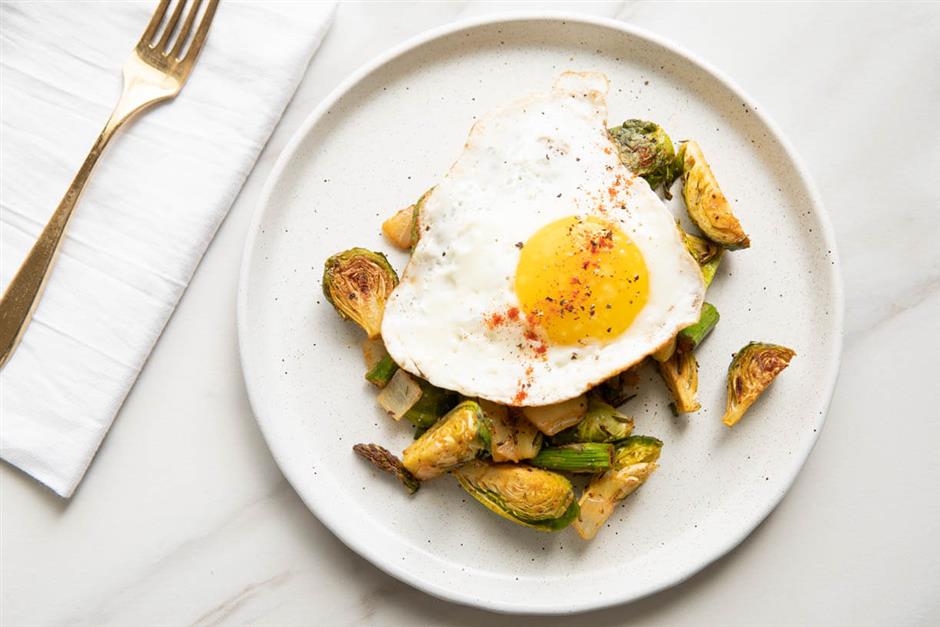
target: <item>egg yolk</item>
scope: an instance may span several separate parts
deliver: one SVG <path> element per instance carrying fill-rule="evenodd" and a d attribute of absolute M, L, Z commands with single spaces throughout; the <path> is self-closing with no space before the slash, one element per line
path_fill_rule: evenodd
<path fill-rule="evenodd" d="M 647 302 L 649 280 L 646 266 L 641 252 L 625 233 L 615 226 L 595 216 L 582 217 L 570 216 L 553 222 L 541 228 L 523 245 L 515 276 L 515 292 L 528 319 L 542 328 L 552 343 L 564 345 L 582 344 L 592 340 L 605 341 L 615 338 L 628 328 Z"/>

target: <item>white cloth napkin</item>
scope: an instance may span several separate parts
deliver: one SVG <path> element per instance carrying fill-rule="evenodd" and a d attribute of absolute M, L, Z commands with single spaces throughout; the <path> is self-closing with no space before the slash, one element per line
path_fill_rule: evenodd
<path fill-rule="evenodd" d="M 222 2 L 191 78 L 177 98 L 146 112 L 112 140 L 75 211 L 51 279 L 21 344 L 0 375 L 0 456 L 67 498 L 76 488 L 219 225 L 234 200 L 331 22 L 334 3 Z M 157 2 L 1 3 L 0 60 L 2 67 L 2 140 L 0 144 L 0 240 L 2 244 L 0 279 L 5 288 L 56 206 L 104 123 L 121 90 L 121 67 L 143 31 Z"/>

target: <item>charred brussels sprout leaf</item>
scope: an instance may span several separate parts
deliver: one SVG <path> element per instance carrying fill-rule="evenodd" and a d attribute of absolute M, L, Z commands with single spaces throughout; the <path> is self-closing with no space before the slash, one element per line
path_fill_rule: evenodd
<path fill-rule="evenodd" d="M 677 342 L 680 348 L 687 351 L 693 351 L 708 336 L 717 324 L 720 318 L 718 311 L 712 304 L 705 302 L 702 306 L 700 317 L 698 322 L 680 331 L 677 337 Z"/>
<path fill-rule="evenodd" d="M 682 144 L 680 151 L 682 162 L 683 195 L 689 216 L 698 228 L 712 241 L 724 248 L 731 250 L 750 247 L 750 241 L 733 212 L 730 204 L 722 192 L 697 142 L 687 141 Z"/>
<path fill-rule="evenodd" d="M 657 123 L 636 119 L 629 119 L 619 126 L 609 129 L 609 136 L 617 148 L 621 162 L 636 175 L 644 178 L 653 190 L 662 185 L 667 198 L 670 198 L 668 188 L 677 176 L 675 169 L 675 152 L 672 142 L 664 130 Z"/>
<path fill-rule="evenodd" d="M 369 338 L 379 337 L 382 318 L 387 299 L 398 282 L 397 274 L 389 263 L 385 255 L 362 248 L 354 248 L 329 257 L 325 264 L 322 283 L 325 296 L 334 307 L 341 317 L 353 320 L 366 332 Z"/>
<path fill-rule="evenodd" d="M 619 503 L 643 484 L 656 468 L 662 446 L 662 442 L 655 438 L 644 436 L 632 436 L 620 444 L 616 449 L 611 469 L 593 479 L 585 490 L 579 502 L 580 513 L 573 525 L 580 536 L 586 540 L 592 539 L 609 518 Z"/>
<path fill-rule="evenodd" d="M 584 419 L 577 425 L 552 436 L 551 441 L 554 446 L 583 442 L 598 442 L 615 443 L 627 438 L 632 432 L 634 424 L 633 419 L 619 412 L 613 407 L 591 394 L 588 399 L 588 408 Z"/>
<path fill-rule="evenodd" d="M 491 441 L 490 428 L 479 405 L 472 401 L 463 401 L 426 431 L 403 452 L 403 464 L 414 476 L 421 480 L 431 479 L 474 459 L 482 453 L 488 451 Z"/>
<path fill-rule="evenodd" d="M 780 372 L 785 369 L 796 353 L 790 348 L 767 343 L 751 342 L 736 353 L 729 367 L 727 378 L 727 398 L 726 411 L 722 421 L 731 428 L 741 419 L 747 410 L 773 381 Z"/>
<path fill-rule="evenodd" d="M 690 413 L 698 410 L 700 405 L 696 398 L 698 385 L 698 365 L 692 351 L 678 347 L 668 361 L 657 363 L 660 374 L 674 398 L 676 411 L 680 413 Z"/>
<path fill-rule="evenodd" d="M 577 443 L 542 449 L 537 456 L 532 459 L 530 463 L 534 466 L 545 469 L 575 473 L 588 473 L 593 474 L 610 469 L 613 452 L 613 445 L 608 443 L 589 442 L 591 443 Z"/>
<path fill-rule="evenodd" d="M 419 481 L 408 471 L 397 457 L 385 448 L 376 444 L 356 444 L 353 448 L 354 452 L 372 463 L 376 468 L 394 475 L 408 489 L 409 493 L 414 493 L 419 489 L 420 485 Z"/>
<path fill-rule="evenodd" d="M 635 368 L 631 368 L 606 380 L 598 386 L 594 390 L 605 402 L 614 407 L 620 407 L 636 395 L 634 390 L 636 389 L 639 383 L 639 377 Z"/>
<path fill-rule="evenodd" d="M 478 461 L 473 461 L 456 469 L 453 473 L 465 490 L 491 511 L 513 522 L 543 531 L 556 531 L 567 527 L 578 515 L 578 507 L 570 481 L 560 474 L 520 464 L 495 464 Z"/>

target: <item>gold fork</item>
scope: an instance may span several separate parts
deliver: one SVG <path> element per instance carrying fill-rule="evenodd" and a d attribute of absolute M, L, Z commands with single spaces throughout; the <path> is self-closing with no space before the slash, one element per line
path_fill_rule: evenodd
<path fill-rule="evenodd" d="M 60 203 L 5 291 L 0 302 L 0 369 L 4 366 L 15 350 L 39 301 L 72 213 L 96 163 L 115 132 L 138 113 L 161 101 L 174 98 L 186 82 L 206 39 L 219 0 L 208 0 L 200 17 L 201 0 L 193 0 L 185 19 L 180 26 L 180 19 L 189 0 L 177 0 L 172 12 L 168 13 L 170 0 L 160 0 L 146 29 L 123 68 L 123 90 L 114 110 Z M 190 35 L 198 17 L 199 21 L 190 41 Z"/>

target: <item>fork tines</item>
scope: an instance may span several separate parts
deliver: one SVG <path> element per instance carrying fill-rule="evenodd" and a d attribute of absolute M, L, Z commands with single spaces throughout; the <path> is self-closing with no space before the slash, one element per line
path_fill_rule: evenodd
<path fill-rule="evenodd" d="M 160 0 L 146 29 L 137 45 L 136 50 L 145 60 L 163 65 L 167 63 L 191 66 L 201 50 L 220 0 L 208 0 L 202 10 L 203 0 L 175 0 L 172 12 L 167 15 L 172 0 Z M 180 27 L 179 23 L 188 3 L 190 7 Z M 198 18 L 199 24 L 191 38 L 190 34 Z M 157 40 L 158 33 L 162 33 Z"/>

